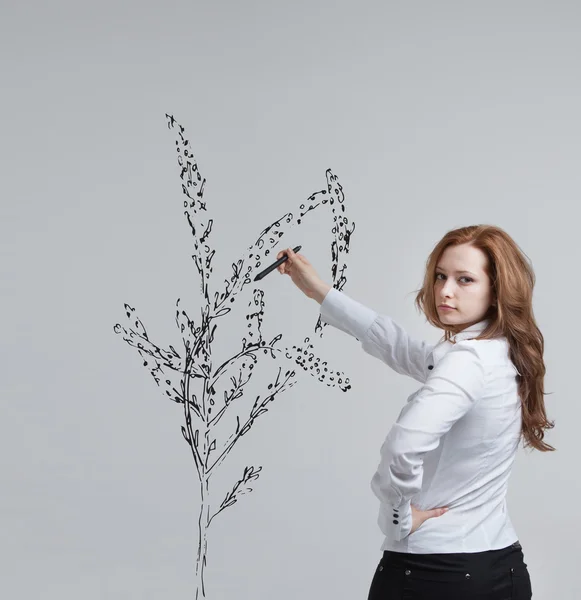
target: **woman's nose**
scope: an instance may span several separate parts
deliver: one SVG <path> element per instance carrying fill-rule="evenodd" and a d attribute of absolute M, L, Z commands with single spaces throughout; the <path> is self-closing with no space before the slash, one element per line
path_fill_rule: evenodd
<path fill-rule="evenodd" d="M 442 288 L 441 292 L 443 296 L 448 296 L 453 295 L 454 291 L 453 287 L 454 289 L 453 283 L 446 282 Z"/>

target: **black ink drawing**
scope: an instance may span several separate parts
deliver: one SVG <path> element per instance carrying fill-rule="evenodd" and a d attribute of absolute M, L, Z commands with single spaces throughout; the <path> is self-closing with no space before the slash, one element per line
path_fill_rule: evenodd
<path fill-rule="evenodd" d="M 235 504 L 242 495 L 252 491 L 251 484 L 259 478 L 262 467 L 247 466 L 242 475 L 219 505 L 213 503 L 210 494 L 210 479 L 237 443 L 252 427 L 276 396 L 294 385 L 297 373 L 292 367 L 286 370 L 279 366 L 262 395 L 258 395 L 249 410 L 242 414 L 242 397 L 261 353 L 276 362 L 292 361 L 303 370 L 327 385 L 346 391 L 350 389 L 349 380 L 342 372 L 334 371 L 313 352 L 314 347 L 306 337 L 303 344 L 280 348 L 281 333 L 269 341 L 263 340 L 264 291 L 257 286 L 253 291 L 246 317 L 248 333 L 242 340 L 240 348 L 217 368 L 212 361 L 212 346 L 219 321 L 231 311 L 230 306 L 252 280 L 251 276 L 275 260 L 274 249 L 286 233 L 321 205 L 330 207 L 333 215 L 331 250 L 331 274 L 334 288 L 342 290 L 346 282 L 344 258 L 348 253 L 354 227 L 345 214 L 344 194 L 337 178 L 330 170 L 326 171 L 327 187 L 309 196 L 307 204 L 301 204 L 298 219 L 290 211 L 263 230 L 244 256 L 232 264 L 232 275 L 224 280 L 223 288 L 211 293 L 210 288 L 214 251 L 209 241 L 214 223 L 203 198 L 206 180 L 201 175 L 182 126 L 166 114 L 168 129 L 176 131 L 176 148 L 182 188 L 184 213 L 192 233 L 194 252 L 192 257 L 201 279 L 201 291 L 204 303 L 198 323 L 191 319 L 177 300 L 175 317 L 184 348 L 180 353 L 171 345 L 165 350 L 152 342 L 141 320 L 136 316 L 134 308 L 125 303 L 128 327 L 116 323 L 114 329 L 130 345 L 136 348 L 164 396 L 183 407 L 184 421 L 181 431 L 191 453 L 200 483 L 201 501 L 198 524 L 199 536 L 196 565 L 196 599 L 205 598 L 204 569 L 207 563 L 208 531 L 214 519 L 227 508 Z M 232 425 L 220 436 L 217 425 L 226 415 Z M 314 332 L 322 335 L 325 324 L 319 317 Z"/>

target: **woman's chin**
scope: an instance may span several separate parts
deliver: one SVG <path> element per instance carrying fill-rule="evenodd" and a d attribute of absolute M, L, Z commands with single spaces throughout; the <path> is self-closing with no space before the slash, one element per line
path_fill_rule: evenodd
<path fill-rule="evenodd" d="M 441 321 L 445 323 L 457 323 L 458 319 L 458 315 L 454 313 L 458 312 L 454 310 L 455 311 L 440 311 L 440 312 L 439 316 Z"/>
<path fill-rule="evenodd" d="M 457 313 L 457 309 L 438 309 L 438 312 L 442 318 L 449 317 Z"/>

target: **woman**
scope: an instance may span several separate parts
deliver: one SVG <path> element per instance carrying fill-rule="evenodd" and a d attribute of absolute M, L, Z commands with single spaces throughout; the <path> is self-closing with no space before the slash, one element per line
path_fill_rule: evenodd
<path fill-rule="evenodd" d="M 549 452 L 555 449 L 543 441 L 544 431 L 555 425 L 547 420 L 544 403 L 544 341 L 533 316 L 532 295 L 535 279 L 533 270 L 512 238 L 499 227 L 481 225 L 460 228 L 447 233 L 428 257 L 423 285 L 414 300 L 431 324 L 445 331 L 442 339 L 435 345 L 411 338 L 392 318 L 376 313 L 321 280 L 307 258 L 288 249 L 277 255 L 290 257 L 279 268 L 304 294 L 320 303 L 321 320 L 359 339 L 364 351 L 386 362 L 393 370 L 418 380 L 423 386 L 409 397 L 380 450 L 381 459 L 370 486 L 380 502 L 378 523 L 385 536 L 382 555 L 371 584 L 368 600 L 414 599 L 419 600 L 485 600 L 531 599 L 532 587 L 524 555 L 507 510 L 506 496 L 509 477 L 520 439 L 526 446 Z"/>

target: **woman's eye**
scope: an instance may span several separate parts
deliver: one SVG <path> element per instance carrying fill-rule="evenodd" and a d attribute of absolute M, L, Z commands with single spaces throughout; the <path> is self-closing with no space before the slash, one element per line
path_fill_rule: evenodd
<path fill-rule="evenodd" d="M 459 279 L 463 279 L 467 281 L 468 282 L 473 282 L 473 279 L 467 276 L 464 276 Z M 446 276 L 442 273 L 437 273 L 436 276 L 436 280 L 441 274 L 444 278 Z"/>

